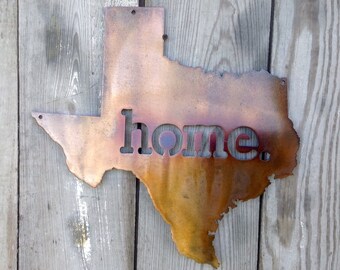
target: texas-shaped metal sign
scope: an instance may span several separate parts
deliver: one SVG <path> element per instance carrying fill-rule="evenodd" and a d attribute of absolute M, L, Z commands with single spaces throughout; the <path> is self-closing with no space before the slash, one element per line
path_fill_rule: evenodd
<path fill-rule="evenodd" d="M 205 73 L 202 69 L 186 67 L 163 56 L 163 33 L 164 10 L 159 8 L 107 8 L 105 15 L 104 80 L 102 111 L 100 117 L 36 113 L 32 114 L 40 126 L 63 148 L 70 171 L 93 187 L 99 184 L 105 172 L 114 168 L 131 171 L 145 184 L 156 208 L 171 227 L 172 235 L 179 252 L 201 263 L 208 263 L 215 267 L 219 265 L 212 243 L 220 218 L 231 208 L 235 207 L 235 201 L 244 201 L 260 196 L 269 184 L 268 177 L 282 178 L 291 174 L 296 164 L 296 156 L 299 140 L 287 113 L 287 81 L 271 75 L 266 71 L 246 73 L 242 75 Z"/>

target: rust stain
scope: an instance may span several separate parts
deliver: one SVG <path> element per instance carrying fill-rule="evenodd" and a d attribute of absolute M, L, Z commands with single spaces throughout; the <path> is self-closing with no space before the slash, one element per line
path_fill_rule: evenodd
<path fill-rule="evenodd" d="M 155 206 L 160 212 L 165 221 L 171 225 L 172 237 L 181 253 L 201 263 L 206 263 L 218 268 L 219 263 L 216 257 L 212 243 L 218 225 L 217 221 L 239 200 L 243 201 L 260 196 L 269 184 L 268 177 L 274 174 L 276 179 L 289 176 L 296 165 L 296 156 L 299 140 L 287 113 L 287 91 L 286 82 L 264 71 L 244 74 L 240 76 L 229 74 L 222 76 L 205 73 L 199 68 L 189 68 L 163 57 L 163 31 L 164 11 L 160 8 L 108 8 L 105 15 L 105 30 L 104 85 L 102 115 L 98 117 L 36 113 L 32 114 L 40 126 L 63 148 L 70 171 L 93 187 L 99 184 L 105 172 L 113 168 L 132 171 L 146 186 Z M 193 157 L 183 156 L 183 150 L 187 148 L 190 138 L 184 127 L 194 125 L 197 130 L 201 127 L 216 127 L 224 132 L 220 137 L 211 135 L 208 150 L 213 154 L 217 147 L 219 138 L 223 138 L 222 156 L 200 157 L 197 147 Z M 228 137 L 238 127 L 249 127 L 255 132 L 258 139 L 258 145 L 252 147 L 257 155 L 249 160 L 235 159 L 228 147 Z M 157 136 L 152 139 L 158 127 L 162 126 L 160 133 L 165 130 L 164 124 L 175 125 L 178 129 L 176 142 L 180 148 L 169 152 L 167 148 L 162 156 L 156 152 Z M 121 152 L 126 140 L 128 115 L 124 111 L 130 114 L 132 123 L 129 127 L 139 130 L 131 131 L 131 145 L 134 153 Z M 148 133 L 143 150 L 150 148 L 151 155 L 137 151 L 141 144 L 141 135 L 147 129 Z M 240 139 L 248 139 L 244 134 L 236 141 L 236 150 L 241 153 L 250 151 L 249 147 L 240 146 Z M 264 161 L 261 152 L 270 154 L 268 161 Z M 168 144 L 174 146 L 173 138 L 168 139 Z M 196 140 L 202 143 L 199 133 Z"/>

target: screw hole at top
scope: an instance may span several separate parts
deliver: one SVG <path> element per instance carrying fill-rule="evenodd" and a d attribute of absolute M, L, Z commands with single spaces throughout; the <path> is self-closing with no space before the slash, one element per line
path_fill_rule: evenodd
<path fill-rule="evenodd" d="M 168 35 L 166 34 L 165 33 L 162 37 L 162 38 L 165 42 L 168 38 Z"/>
<path fill-rule="evenodd" d="M 41 115 L 39 115 L 38 118 L 41 119 L 44 117 Z"/>
<path fill-rule="evenodd" d="M 135 9 L 134 11 L 133 9 L 131 12 L 132 15 L 135 15 L 136 13 Z"/>
<path fill-rule="evenodd" d="M 281 85 L 283 85 L 283 87 L 286 83 L 286 82 L 283 78 L 281 81 Z"/>

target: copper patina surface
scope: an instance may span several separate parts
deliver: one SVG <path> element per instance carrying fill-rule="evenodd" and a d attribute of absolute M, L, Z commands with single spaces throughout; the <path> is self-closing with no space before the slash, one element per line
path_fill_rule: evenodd
<path fill-rule="evenodd" d="M 98 117 L 37 113 L 32 114 L 41 127 L 63 148 L 70 171 L 85 182 L 94 187 L 99 184 L 105 172 L 114 168 L 133 172 L 146 186 L 155 206 L 159 211 L 166 222 L 170 224 L 173 239 L 181 253 L 201 263 L 207 263 L 219 267 L 212 242 L 218 226 L 217 222 L 229 208 L 235 207 L 235 201 L 244 201 L 260 196 L 269 184 L 268 177 L 282 178 L 290 175 L 296 164 L 296 156 L 299 140 L 287 113 L 287 89 L 285 81 L 264 71 L 247 73 L 239 76 L 228 74 L 222 76 L 203 72 L 202 69 L 186 67 L 163 56 L 163 33 L 164 11 L 160 8 L 131 8 L 108 8 L 105 15 L 104 73 L 102 114 Z M 162 156 L 153 149 L 152 135 L 156 128 L 164 124 L 176 125 L 182 133 L 182 149 L 186 148 L 188 141 L 187 133 L 183 130 L 184 126 L 193 125 L 222 127 L 225 133 L 224 149 L 228 156 L 223 158 L 197 156 L 193 157 L 184 156 L 182 150 L 172 155 L 167 150 Z M 258 139 L 257 156 L 250 160 L 237 160 L 228 152 L 227 139 L 229 134 L 238 127 L 249 127 L 256 132 Z M 124 142 L 126 117 L 122 114 L 122 110 L 131 110 L 133 123 L 145 123 L 148 129 L 148 145 L 151 149 L 152 154 L 142 154 L 137 151 L 141 144 L 141 129 L 132 132 L 132 141 L 133 153 L 120 153 Z M 270 154 L 270 159 L 266 161 L 260 159 L 263 152 Z M 214 152 L 214 137 L 211 136 L 211 151 Z M 195 145 L 197 151 L 200 146 Z"/>

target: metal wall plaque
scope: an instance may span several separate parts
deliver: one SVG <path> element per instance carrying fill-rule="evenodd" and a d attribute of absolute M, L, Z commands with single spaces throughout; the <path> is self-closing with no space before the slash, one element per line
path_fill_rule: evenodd
<path fill-rule="evenodd" d="M 99 184 L 105 172 L 113 168 L 131 171 L 146 185 L 154 204 L 171 228 L 173 239 L 181 253 L 201 263 L 208 263 L 215 267 L 219 264 L 212 244 L 219 220 L 239 200 L 243 201 L 260 196 L 269 184 L 268 177 L 282 178 L 291 174 L 296 164 L 296 156 L 299 140 L 287 113 L 287 82 L 264 71 L 247 73 L 240 76 L 230 74 L 218 75 L 203 72 L 200 68 L 185 67 L 163 56 L 163 8 L 108 8 L 105 15 L 104 82 L 102 112 L 100 117 L 36 113 L 32 114 L 41 127 L 63 148 L 70 171 L 93 187 Z"/>

